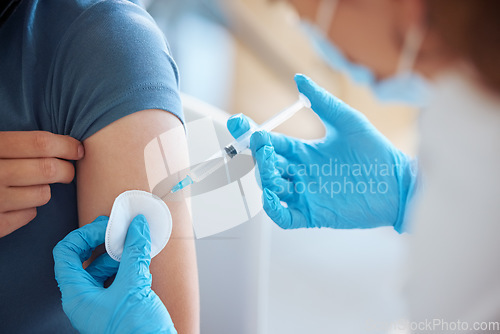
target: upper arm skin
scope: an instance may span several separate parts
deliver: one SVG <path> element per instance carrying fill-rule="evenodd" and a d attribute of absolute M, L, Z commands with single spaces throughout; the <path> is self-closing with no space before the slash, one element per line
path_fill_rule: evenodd
<path fill-rule="evenodd" d="M 163 110 L 144 110 L 122 118 L 104 128 L 84 141 L 85 156 L 77 165 L 77 178 L 79 221 L 81 226 L 91 222 L 100 215 L 109 216 L 114 199 L 122 192 L 133 189 L 150 191 L 145 168 L 144 149 L 151 140 L 170 129 L 181 126 L 177 117 Z M 153 259 L 150 268 L 153 279 L 153 289 L 165 304 L 179 333 L 199 333 L 199 302 L 198 279 L 194 241 L 189 211 L 185 201 L 167 202 L 173 218 L 173 226 L 170 241 L 160 254 Z M 185 136 L 179 136 L 177 141 L 164 145 L 164 151 L 168 159 L 176 159 L 187 167 L 188 163 L 187 145 Z"/>

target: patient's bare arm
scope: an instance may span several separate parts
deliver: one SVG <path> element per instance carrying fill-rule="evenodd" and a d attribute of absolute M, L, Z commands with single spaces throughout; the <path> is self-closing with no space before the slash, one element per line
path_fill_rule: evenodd
<path fill-rule="evenodd" d="M 125 117 L 106 127 L 84 141 L 86 156 L 77 165 L 78 206 L 80 226 L 90 223 L 99 215 L 109 215 L 114 199 L 124 191 L 133 189 L 150 191 L 145 168 L 144 149 L 150 141 L 161 134 L 174 128 L 182 126 L 177 117 L 162 110 L 144 110 Z M 166 202 L 173 217 L 173 228 L 170 240 L 162 252 L 152 260 L 151 269 L 153 280 L 153 289 L 165 304 L 179 333 L 199 333 L 199 298 L 196 259 L 190 215 L 185 201 Z M 171 142 L 163 143 L 165 155 L 170 159 L 175 159 L 177 163 L 188 166 L 187 145 L 182 131 L 175 132 L 181 134 Z"/>

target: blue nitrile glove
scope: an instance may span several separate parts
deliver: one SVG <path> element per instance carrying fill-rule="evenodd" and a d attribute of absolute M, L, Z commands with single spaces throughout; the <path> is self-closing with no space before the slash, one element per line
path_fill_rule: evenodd
<path fill-rule="evenodd" d="M 120 263 L 113 260 L 107 254 L 103 254 L 90 264 L 86 270 L 82 268 L 82 263 L 89 258 L 93 249 L 104 242 L 108 218 L 103 216 L 99 217 L 93 222 L 70 233 L 61 241 L 57 244 L 53 251 L 55 263 L 55 276 L 62 294 L 62 301 L 63 309 L 75 328 L 82 333 L 177 333 L 167 310 L 161 300 L 151 289 L 152 278 L 149 270 L 151 245 L 149 226 L 144 216 L 138 215 L 131 223 L 127 233 L 123 254 Z M 117 273 L 112 285 L 107 288 L 103 288 L 104 280 Z"/>
<path fill-rule="evenodd" d="M 326 128 L 326 135 L 322 140 L 304 141 L 279 134 L 260 131 L 253 134 L 251 140 L 251 149 L 257 164 L 263 190 L 263 207 L 269 217 L 284 229 L 307 227 L 327 227 L 343 229 L 358 228 L 371 228 L 383 226 L 393 226 L 399 232 L 403 232 L 403 225 L 407 204 L 412 195 L 416 177 L 411 168 L 416 164 L 406 155 L 393 146 L 362 114 L 327 92 L 303 75 L 296 75 L 295 80 L 300 92 L 310 99 L 313 111 L 320 117 Z M 235 139 L 248 130 L 252 121 L 242 115 L 234 115 L 228 121 L 227 127 Z M 285 202 L 286 206 L 279 202 Z"/>

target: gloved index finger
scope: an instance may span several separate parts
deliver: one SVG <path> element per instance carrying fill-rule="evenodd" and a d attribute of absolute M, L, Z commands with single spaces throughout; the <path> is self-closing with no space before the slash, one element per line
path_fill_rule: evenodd
<path fill-rule="evenodd" d="M 72 263 L 82 265 L 83 262 L 89 258 L 91 253 L 94 249 L 105 241 L 105 233 L 108 219 L 102 219 L 100 216 L 96 221 L 71 232 L 61 241 L 56 245 L 53 251 L 54 258 L 56 262 L 60 259 L 63 259 Z"/>
<path fill-rule="evenodd" d="M 269 135 L 269 139 L 277 154 L 281 155 L 285 157 L 290 157 L 294 152 L 296 147 L 297 141 L 297 139 L 291 138 L 282 134 L 274 133 L 270 132 Z"/>
<path fill-rule="evenodd" d="M 260 130 L 253 133 L 250 142 L 250 147 L 254 155 L 258 149 L 259 149 L 263 146 L 273 146 L 277 154 L 287 157 L 293 155 L 297 141 L 294 139 L 284 135 Z"/>
<path fill-rule="evenodd" d="M 95 285 L 95 280 L 82 266 L 83 262 L 89 257 L 93 249 L 104 242 L 107 223 L 108 219 L 98 219 L 94 222 L 69 233 L 66 237 L 55 246 L 53 250 L 55 277 L 61 288 L 63 296 L 65 292 L 64 288 L 69 282 L 82 288 L 90 284 Z"/>

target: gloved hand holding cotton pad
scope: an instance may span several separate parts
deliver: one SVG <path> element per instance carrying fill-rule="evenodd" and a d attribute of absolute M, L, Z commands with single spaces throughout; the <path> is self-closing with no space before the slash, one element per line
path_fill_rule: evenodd
<path fill-rule="evenodd" d="M 165 246 L 170 238 L 172 227 L 172 219 L 170 211 L 167 205 L 158 197 L 148 192 L 136 190 L 121 193 L 114 201 L 106 231 L 105 242 L 105 248 L 110 257 L 117 261 L 121 260 L 127 232 L 130 224 L 135 217 L 140 214 L 144 215 L 149 225 L 151 238 L 151 258 L 157 255 Z"/>

